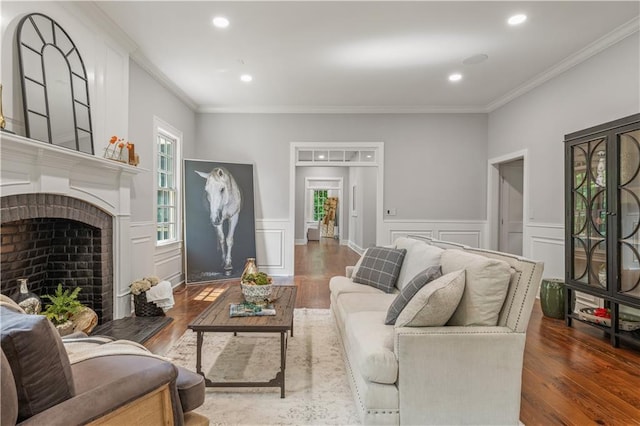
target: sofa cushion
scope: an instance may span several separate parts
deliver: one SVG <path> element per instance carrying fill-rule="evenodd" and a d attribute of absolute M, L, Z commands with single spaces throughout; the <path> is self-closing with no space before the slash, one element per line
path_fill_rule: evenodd
<path fill-rule="evenodd" d="M 369 285 L 389 293 L 393 291 L 406 253 L 406 249 L 398 249 L 382 247 L 373 247 L 368 249 L 362 259 L 362 263 L 355 273 L 353 281 L 357 283 Z"/>
<path fill-rule="evenodd" d="M 442 254 L 441 261 L 442 272 L 445 274 L 462 269 L 466 270 L 465 290 L 457 309 L 449 321 L 447 325 L 466 326 L 470 325 L 487 326 L 494 326 L 498 323 L 499 314 L 506 296 L 511 273 L 509 264 L 501 260 L 488 258 L 480 255 L 455 249 L 449 249 Z"/>
<path fill-rule="evenodd" d="M 331 293 L 334 298 L 339 296 L 344 293 L 369 293 L 376 294 L 385 293 L 381 290 L 367 285 L 355 283 L 349 278 L 342 276 L 335 276 L 330 279 L 329 285 Z"/>
<path fill-rule="evenodd" d="M 392 326 L 388 326 L 383 324 L 385 314 L 383 310 L 377 312 L 366 311 L 350 314 L 346 319 L 346 336 L 350 353 L 350 359 L 358 367 L 354 368 L 368 381 L 386 384 L 396 383 L 398 371 L 398 362 L 393 350 L 393 344 L 394 330 Z"/>
<path fill-rule="evenodd" d="M 423 241 L 405 237 L 402 237 L 395 240 L 396 248 L 407 250 L 397 282 L 396 287 L 401 290 L 421 271 L 432 266 L 440 265 L 440 259 L 441 255 L 444 250 L 438 247 L 429 244 Z"/>
<path fill-rule="evenodd" d="M 13 373 L 18 397 L 18 417 L 19 421 L 26 419 L 74 396 L 75 389 L 68 357 L 59 334 L 51 322 L 43 316 L 19 313 L 5 306 L 0 306 L 1 340 L 1 346 Z"/>
<path fill-rule="evenodd" d="M 400 313 L 419 290 L 428 283 L 442 276 L 440 265 L 436 266 L 432 266 L 420 272 L 405 286 L 401 290 L 389 308 L 384 324 L 391 325 L 395 324 L 397 318 Z"/>
<path fill-rule="evenodd" d="M 205 386 L 204 377 L 183 367 L 177 366 L 178 373 L 176 383 L 183 413 L 189 412 L 199 407 L 204 403 L 205 395 Z"/>
<path fill-rule="evenodd" d="M 1 382 L 0 393 L 0 401 L 1 405 L 0 410 L 0 425 L 15 425 L 18 417 L 18 401 L 16 387 L 10 365 L 3 351 L 0 351 L 1 359 L 0 382 Z"/>
<path fill-rule="evenodd" d="M 389 307 L 395 298 L 396 294 L 388 294 L 380 292 L 381 293 L 345 293 L 340 295 L 337 299 L 337 307 L 341 318 L 346 319 L 348 315 L 358 312 L 369 311 L 378 311 L 384 313 L 382 322 L 384 325 L 384 317 Z"/>
<path fill-rule="evenodd" d="M 465 271 L 461 270 L 444 275 L 421 288 L 409 302 L 399 315 L 395 323 L 395 327 L 417 327 L 442 326 L 446 324 L 456 309 L 462 297 L 465 286 Z"/>

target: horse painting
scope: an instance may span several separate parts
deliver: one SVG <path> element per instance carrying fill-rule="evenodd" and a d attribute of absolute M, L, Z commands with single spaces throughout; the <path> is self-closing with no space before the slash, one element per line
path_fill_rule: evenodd
<path fill-rule="evenodd" d="M 224 167 L 216 167 L 209 173 L 201 172 L 196 170 L 195 172 L 206 180 L 205 187 L 206 198 L 207 197 L 210 220 L 216 232 L 222 256 L 223 267 L 226 275 L 232 274 L 232 250 L 234 242 L 234 232 L 239 219 L 239 215 L 242 205 L 242 197 L 240 189 L 233 176 Z M 227 233 L 225 236 L 223 224 L 225 220 L 228 221 L 228 226 Z"/>

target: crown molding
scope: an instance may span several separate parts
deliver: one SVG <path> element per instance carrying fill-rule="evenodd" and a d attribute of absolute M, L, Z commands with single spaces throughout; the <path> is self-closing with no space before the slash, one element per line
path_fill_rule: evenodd
<path fill-rule="evenodd" d="M 636 17 L 622 25 L 579 51 L 573 54 L 547 70 L 536 76 L 517 88 L 510 91 L 503 96 L 491 102 L 484 107 L 487 112 L 491 112 L 519 97 L 590 58 L 640 30 L 640 17 Z"/>
<path fill-rule="evenodd" d="M 69 10 L 77 11 L 83 14 L 104 31 L 128 52 L 130 59 L 134 61 L 143 69 L 147 72 L 161 85 L 168 90 L 188 106 L 191 110 L 196 111 L 198 105 L 142 53 L 136 42 L 121 28 L 100 8 L 93 1 L 78 1 L 69 3 Z"/>
<path fill-rule="evenodd" d="M 115 40 L 128 50 L 130 58 L 151 75 L 164 87 L 197 113 L 286 114 L 412 114 L 463 113 L 490 113 L 541 85 L 640 30 L 640 17 L 636 17 L 550 68 L 544 71 L 513 90 L 485 105 L 465 106 L 277 106 L 226 106 L 198 105 L 141 52 L 138 45 L 107 15 L 92 1 L 79 1 L 77 2 L 62 2 L 70 4 L 69 8 L 83 13 Z"/>
<path fill-rule="evenodd" d="M 130 53 L 130 58 L 146 71 L 154 77 L 158 83 L 168 90 L 189 107 L 192 111 L 196 112 L 199 106 L 181 89 L 163 73 L 144 55 L 138 50 Z"/>
<path fill-rule="evenodd" d="M 222 107 L 204 106 L 197 109 L 197 113 L 216 113 L 269 114 L 423 114 L 428 113 L 433 114 L 440 113 L 444 114 L 451 113 L 486 113 L 486 107 L 464 106 L 240 106 Z"/>

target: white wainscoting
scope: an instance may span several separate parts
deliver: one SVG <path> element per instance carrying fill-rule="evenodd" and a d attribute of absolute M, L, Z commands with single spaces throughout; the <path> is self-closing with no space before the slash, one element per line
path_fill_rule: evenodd
<path fill-rule="evenodd" d="M 289 235 L 292 229 L 291 222 L 287 219 L 256 219 L 256 253 L 258 268 L 262 271 L 275 276 L 292 276 L 294 271 L 293 244 L 289 244 L 288 241 L 293 241 L 293 235 Z"/>
<path fill-rule="evenodd" d="M 156 247 L 156 222 L 135 222 L 131 224 L 131 231 L 132 253 L 130 265 L 131 273 L 134 278 L 140 278 L 146 276 L 153 275 L 157 276 L 162 280 L 170 281 L 173 287 L 177 286 L 184 281 L 182 252 L 183 244 L 181 241 Z"/>
<path fill-rule="evenodd" d="M 525 257 L 544 262 L 544 267 L 543 278 L 557 278 L 564 279 L 565 275 L 565 264 L 564 260 L 565 254 L 564 247 L 564 226 L 561 224 L 537 223 L 527 223 L 524 228 L 523 249 L 523 254 Z"/>
<path fill-rule="evenodd" d="M 439 221 L 417 220 L 385 220 L 382 226 L 383 232 L 378 237 L 379 244 L 390 244 L 398 238 L 409 235 L 425 236 L 467 245 L 473 247 L 481 247 L 481 243 L 484 241 L 486 230 L 486 221 Z"/>

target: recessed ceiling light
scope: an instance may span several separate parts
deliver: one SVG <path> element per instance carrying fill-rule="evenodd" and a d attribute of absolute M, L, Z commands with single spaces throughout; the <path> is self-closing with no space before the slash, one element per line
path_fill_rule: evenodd
<path fill-rule="evenodd" d="M 218 28 L 226 28 L 228 27 L 230 22 L 227 18 L 220 16 L 218 16 L 213 18 L 213 25 Z"/>
<path fill-rule="evenodd" d="M 462 75 L 458 73 L 454 73 L 454 74 L 449 75 L 448 79 L 453 82 L 456 82 L 461 80 L 462 79 Z"/>
<path fill-rule="evenodd" d="M 252 81 L 252 76 L 248 74 L 244 74 L 240 76 L 240 78 L 243 82 L 247 82 L 247 83 Z"/>
<path fill-rule="evenodd" d="M 518 15 L 511 16 L 508 20 L 508 24 L 513 26 L 518 25 L 526 21 L 527 17 L 526 15 L 522 14 L 516 14 Z"/>

